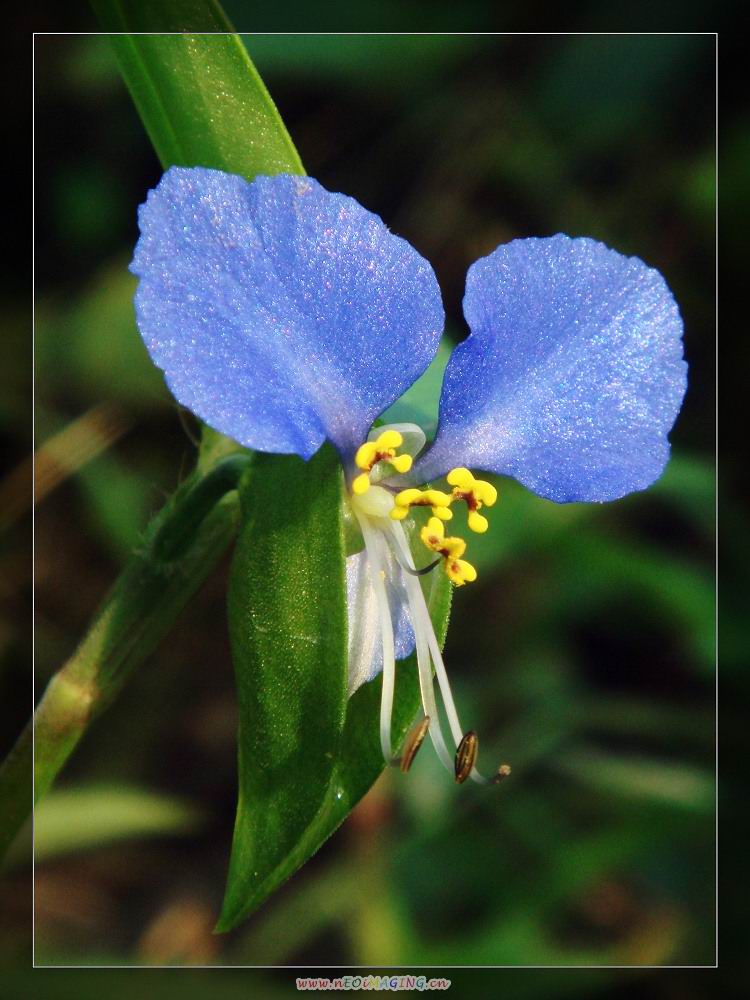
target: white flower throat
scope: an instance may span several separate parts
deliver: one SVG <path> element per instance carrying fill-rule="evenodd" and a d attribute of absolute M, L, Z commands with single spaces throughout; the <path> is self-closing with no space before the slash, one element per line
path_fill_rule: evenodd
<path fill-rule="evenodd" d="M 462 538 L 445 535 L 445 523 L 453 519 L 452 504 L 461 500 L 467 504 L 469 529 L 482 534 L 487 528 L 487 519 L 478 511 L 495 503 L 498 493 L 490 483 L 477 479 L 465 468 L 455 468 L 446 476 L 452 493 L 400 484 L 427 440 L 421 429 L 414 424 L 395 424 L 373 430 L 354 458 L 358 472 L 352 474 L 348 502 L 362 534 L 369 570 L 365 583 L 373 588 L 382 656 L 382 692 L 380 718 L 380 739 L 384 759 L 407 772 L 428 731 L 440 760 L 460 784 L 470 777 L 479 783 L 496 782 L 510 774 L 510 767 L 503 763 L 491 780 L 482 776 L 474 765 L 479 744 L 475 732 L 462 729 L 437 638 L 418 577 L 441 566 L 453 584 L 460 586 L 477 578 L 476 569 L 463 558 L 467 544 Z M 395 755 L 390 737 L 394 695 L 396 650 L 393 612 L 389 598 L 388 589 L 405 603 L 413 632 L 424 716 L 404 742 L 400 756 Z M 425 568 L 417 569 L 402 522 L 413 507 L 431 507 L 431 517 L 419 534 L 424 545 L 436 556 Z M 433 679 L 433 668 L 442 698 L 454 749 L 449 751 L 440 722 Z"/>

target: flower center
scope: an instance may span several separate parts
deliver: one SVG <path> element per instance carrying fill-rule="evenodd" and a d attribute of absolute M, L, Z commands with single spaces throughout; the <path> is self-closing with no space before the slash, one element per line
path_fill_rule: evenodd
<path fill-rule="evenodd" d="M 372 432 L 369 439 L 356 451 L 355 464 L 360 471 L 351 481 L 350 505 L 362 532 L 379 617 L 383 658 L 383 681 L 380 718 L 381 747 L 387 763 L 400 763 L 402 771 L 408 771 L 429 730 L 437 755 L 459 784 L 469 778 L 482 783 L 488 782 L 474 766 L 478 748 L 476 733 L 461 728 L 441 652 L 418 577 L 440 565 L 452 583 L 459 586 L 477 579 L 476 569 L 464 559 L 466 540 L 445 534 L 445 522 L 453 519 L 453 503 L 466 502 L 468 529 L 481 533 L 487 531 L 487 519 L 478 512 L 484 506 L 490 507 L 497 501 L 497 491 L 491 483 L 476 479 L 468 470 L 458 466 L 447 475 L 450 493 L 430 488 L 398 487 L 398 479 L 412 468 L 413 459 L 426 442 L 423 432 L 413 425 L 394 425 Z M 424 716 L 405 742 L 399 757 L 395 757 L 391 745 L 391 721 L 395 683 L 395 649 L 393 619 L 386 582 L 407 606 L 414 636 Z M 420 532 L 421 542 L 439 558 L 423 569 L 417 569 L 402 522 L 417 508 L 429 507 L 432 515 Z M 455 751 L 449 752 L 442 730 L 435 694 L 433 672 L 437 679 Z M 509 773 L 509 765 L 502 765 L 491 781 L 499 781 Z M 395 567 L 390 580 L 386 581 L 386 568 Z"/>

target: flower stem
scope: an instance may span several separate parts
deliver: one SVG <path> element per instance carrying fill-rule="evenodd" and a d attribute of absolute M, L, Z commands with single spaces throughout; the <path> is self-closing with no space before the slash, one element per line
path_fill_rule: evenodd
<path fill-rule="evenodd" d="M 51 679 L 33 716 L 0 769 L 0 858 L 5 852 L 28 815 L 32 804 L 30 785 L 33 744 L 34 802 L 45 794 L 92 722 L 114 699 L 131 673 L 155 648 L 174 623 L 177 616 L 220 559 L 236 532 L 239 510 L 236 488 L 240 478 L 251 465 L 252 456 L 242 452 L 217 462 L 205 475 L 193 474 L 148 526 L 142 546 L 131 556 L 75 653 Z"/>

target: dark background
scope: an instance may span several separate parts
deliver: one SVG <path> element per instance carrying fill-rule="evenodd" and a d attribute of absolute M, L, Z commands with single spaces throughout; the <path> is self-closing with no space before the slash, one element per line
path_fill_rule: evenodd
<path fill-rule="evenodd" d="M 210 934 L 222 891 L 234 806 L 234 699 L 224 613 L 225 567 L 211 579 L 167 642 L 89 735 L 46 804 L 37 851 L 37 961 L 43 964 L 179 964 L 622 965 L 711 964 L 714 960 L 713 450 L 714 446 L 714 37 L 710 36 L 256 37 L 247 43 L 310 172 L 329 188 L 351 193 L 432 261 L 443 291 L 451 337 L 465 336 L 460 304 L 467 265 L 509 238 L 558 232 L 593 236 L 662 270 L 684 315 L 690 384 L 667 474 L 651 491 L 604 507 L 555 507 L 508 484 L 493 517 L 479 584 L 458 593 L 446 653 L 459 705 L 482 733 L 487 754 L 514 762 L 514 776 L 494 797 L 454 789 L 425 751 L 407 780 L 386 774 L 338 835 L 246 925 L 220 939 Z M 136 236 L 135 208 L 161 174 L 103 37 L 39 37 L 36 42 L 37 444 L 78 421 L 66 447 L 66 471 L 38 503 L 36 650 L 39 688 L 70 651 L 144 525 L 192 462 L 193 446 L 134 329 L 127 262 Z M 9 747 L 28 710 L 26 635 L 15 629 L 29 592 L 22 551 L 28 516 L 11 476 L 3 550 L 6 595 L 0 685 L 3 742 Z M 25 452 L 25 328 L 12 321 L 2 434 L 20 462 Z M 3 891 L 12 916 L 0 947 L 11 962 L 25 960 L 24 846 L 20 843 Z M 614 997 L 632 986 L 634 973 L 608 971 L 577 978 L 574 992 Z M 536 975 L 513 979 L 530 996 L 570 993 L 573 975 Z M 679 995 L 703 995 L 695 976 Z"/>

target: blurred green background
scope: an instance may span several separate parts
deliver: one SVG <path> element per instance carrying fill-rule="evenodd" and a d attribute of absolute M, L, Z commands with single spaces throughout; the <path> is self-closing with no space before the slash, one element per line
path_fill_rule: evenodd
<path fill-rule="evenodd" d="M 691 382 L 666 475 L 649 491 L 606 506 L 556 506 L 505 482 L 483 546 L 473 546 L 481 580 L 457 592 L 445 656 L 462 714 L 481 734 L 485 761 L 510 760 L 514 775 L 497 791 L 455 788 L 426 750 L 408 777 L 388 772 L 320 853 L 244 926 L 224 937 L 211 935 L 223 889 L 235 803 L 235 704 L 224 608 L 226 563 L 191 604 L 174 633 L 87 737 L 37 817 L 36 962 L 42 964 L 430 965 L 706 965 L 714 962 L 714 37 L 705 35 L 520 36 L 269 36 L 246 40 L 310 173 L 329 188 L 353 195 L 432 261 L 443 291 L 450 336 L 466 336 L 460 307 L 466 269 L 475 258 L 517 236 L 591 235 L 662 270 L 682 309 Z M 194 422 L 180 414 L 149 361 L 134 326 L 127 264 L 136 236 L 135 210 L 161 172 L 103 37 L 48 37 L 36 38 L 37 234 L 36 412 L 37 416 L 36 641 L 38 691 L 71 650 L 147 521 L 192 465 Z M 26 333 L 11 321 L 1 429 L 19 463 L 2 484 L 4 587 L 0 716 L 4 753 L 28 712 L 27 638 L 15 628 L 29 589 L 22 549 L 30 517 L 24 498 Z M 20 962 L 26 946 L 28 843 L 21 837 L 0 890 L 9 918 L 0 943 L 1 959 Z M 619 995 L 634 975 L 610 969 L 585 979 L 526 978 L 514 996 Z"/>

